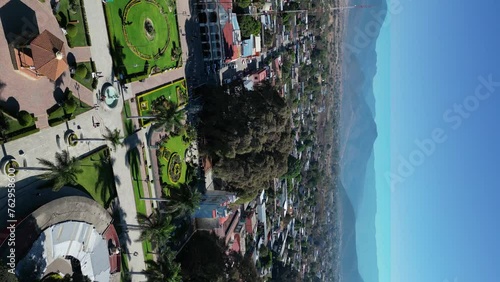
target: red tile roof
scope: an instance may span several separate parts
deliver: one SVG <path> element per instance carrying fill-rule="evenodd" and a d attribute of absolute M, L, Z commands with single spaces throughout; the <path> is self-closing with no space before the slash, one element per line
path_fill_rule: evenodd
<path fill-rule="evenodd" d="M 234 26 L 229 22 L 224 26 L 223 30 L 225 54 L 226 54 L 226 61 L 231 61 L 235 60 L 240 57 L 238 45 L 234 44 L 233 35 L 234 30 Z"/>
<path fill-rule="evenodd" d="M 64 42 L 46 30 L 45 30 L 30 43 L 34 65 L 37 71 L 52 80 L 56 80 L 68 67 L 66 59 L 64 56 Z"/>
<path fill-rule="evenodd" d="M 103 236 L 109 244 L 110 240 L 114 245 L 118 247 L 120 244 L 118 236 L 115 228 L 113 224 L 110 224 L 106 230 L 103 234 Z M 110 266 L 110 273 L 117 273 L 121 271 L 121 255 L 119 254 L 110 254 L 109 258 Z"/>
<path fill-rule="evenodd" d="M 262 70 L 256 73 L 252 74 L 252 79 L 254 82 L 255 83 L 261 82 L 266 79 L 267 75 L 267 71 L 264 69 L 262 69 Z"/>
<path fill-rule="evenodd" d="M 239 253 L 240 251 L 240 245 L 239 238 L 240 237 L 236 238 L 236 235 L 235 238 L 231 247 L 231 250 Z"/>

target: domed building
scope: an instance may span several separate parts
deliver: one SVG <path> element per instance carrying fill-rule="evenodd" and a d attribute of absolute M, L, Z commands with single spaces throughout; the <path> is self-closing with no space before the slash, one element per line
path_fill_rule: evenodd
<path fill-rule="evenodd" d="M 79 196 L 70 196 L 54 200 L 40 207 L 18 224 L 16 231 L 16 257 L 20 258 L 17 263 L 16 270 L 17 276 L 25 280 L 39 280 L 53 274 L 59 274 L 60 276 L 78 274 L 86 276 L 92 281 L 120 281 L 120 273 L 121 259 L 118 236 L 112 222 L 112 217 L 103 207 L 91 199 Z M 5 247 L 7 239 L 0 246 Z"/>

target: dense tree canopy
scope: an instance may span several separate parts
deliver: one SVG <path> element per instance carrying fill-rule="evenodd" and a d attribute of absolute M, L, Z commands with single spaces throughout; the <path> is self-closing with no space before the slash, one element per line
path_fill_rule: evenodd
<path fill-rule="evenodd" d="M 255 266 L 249 257 L 244 259 L 240 254 L 233 253 L 226 254 L 226 248 L 223 242 L 216 237 L 215 235 L 205 231 L 198 231 L 193 236 L 177 257 L 181 265 L 183 281 L 224 282 L 249 281 L 256 282 L 260 281 Z"/>
<path fill-rule="evenodd" d="M 203 96 L 205 100 L 204 107 L 200 115 L 201 124 L 200 133 L 203 138 L 202 150 L 214 158 L 214 169 L 216 176 L 224 180 L 230 188 L 250 192 L 260 189 L 269 181 L 284 174 L 288 169 L 287 160 L 292 148 L 292 142 L 290 122 L 290 109 L 276 91 L 268 85 L 264 85 L 247 92 L 243 87 L 234 87 L 226 91 L 222 88 L 204 89 Z"/>
<path fill-rule="evenodd" d="M 251 16 L 250 15 L 246 15 L 238 18 L 238 20 L 241 32 L 242 37 L 247 38 L 245 37 L 250 37 L 251 34 L 255 35 L 259 35 L 261 31 L 261 22 L 255 19 Z"/>

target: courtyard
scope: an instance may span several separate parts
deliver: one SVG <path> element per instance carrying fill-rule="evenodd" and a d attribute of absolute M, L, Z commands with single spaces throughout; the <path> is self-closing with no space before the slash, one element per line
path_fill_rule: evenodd
<path fill-rule="evenodd" d="M 24 110 L 34 115 L 37 128 L 42 129 L 49 126 L 47 110 L 60 100 L 66 88 L 70 89 L 77 98 L 90 105 L 95 104 L 92 92 L 84 87 L 79 87 L 77 82 L 71 79 L 68 68 L 57 80 L 51 81 L 46 77 L 32 78 L 15 69 L 13 60 L 8 46 L 17 36 L 36 35 L 46 30 L 64 42 L 65 58 L 72 58 L 77 60 L 90 58 L 75 58 L 67 44 L 66 39 L 56 19 L 53 14 L 49 3 L 41 3 L 37 1 L 14 1 L 0 0 L 0 15 L 2 27 L 0 31 L 0 62 L 1 66 L 0 71 L 0 108 L 14 118 L 20 111 Z M 85 54 L 85 51 L 80 51 L 79 54 Z"/>
<path fill-rule="evenodd" d="M 116 0 L 105 5 L 105 11 L 113 61 L 115 71 L 120 79 L 125 82 L 129 82 L 146 79 L 149 75 L 159 73 L 182 66 L 182 53 L 177 22 L 175 2 L 162 0 Z"/>

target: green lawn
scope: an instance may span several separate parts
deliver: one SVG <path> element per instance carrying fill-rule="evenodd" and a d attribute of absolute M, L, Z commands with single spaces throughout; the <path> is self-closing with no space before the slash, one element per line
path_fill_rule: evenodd
<path fill-rule="evenodd" d="M 22 130 L 26 128 L 29 128 L 35 125 L 35 118 L 34 116 L 32 122 L 25 126 L 22 126 L 17 119 L 12 118 L 8 116 L 6 116 L 8 121 L 9 126 L 9 130 L 7 132 L 8 135 L 13 134 L 15 134 L 15 132 Z"/>
<path fill-rule="evenodd" d="M 132 178 L 132 184 L 134 191 L 135 200 L 137 212 L 140 213 L 146 214 L 146 210 L 145 201 L 140 199 L 143 195 L 143 180 L 141 176 L 140 169 L 140 165 L 141 167 L 140 161 L 139 152 L 137 148 L 132 148 L 128 153 L 128 158 L 130 171 Z"/>
<path fill-rule="evenodd" d="M 134 191 L 135 200 L 137 213 L 147 214 L 146 211 L 146 202 L 140 198 L 143 196 L 143 180 L 140 173 L 140 165 L 141 167 L 140 161 L 139 152 L 137 148 L 132 148 L 134 149 L 129 150 L 127 154 L 128 154 L 129 166 L 132 178 L 132 184 Z M 145 255 L 145 260 L 153 259 L 151 243 L 148 241 L 142 241 L 143 250 Z"/>
<path fill-rule="evenodd" d="M 175 136 L 170 138 L 165 142 L 161 144 L 162 149 L 161 147 L 158 151 L 160 155 L 158 158 L 160 174 L 161 182 L 170 185 L 175 186 L 179 184 L 185 183 L 186 177 L 187 165 L 185 161 L 185 153 L 188 147 L 189 147 L 189 143 L 184 143 L 182 136 Z M 176 153 L 180 156 L 181 162 L 181 176 L 179 180 L 175 184 L 171 181 L 168 175 L 168 171 L 169 157 L 172 153 Z M 168 195 L 168 191 L 164 192 Z"/>
<path fill-rule="evenodd" d="M 127 117 L 131 116 L 130 106 L 130 102 L 128 100 L 124 102 L 124 106 L 121 113 L 123 123 L 124 127 L 124 134 L 125 138 L 133 134 L 134 133 L 134 129 L 133 122 L 132 120 L 127 118 Z"/>
<path fill-rule="evenodd" d="M 40 130 L 36 128 L 35 121 L 36 123 L 36 119 L 34 116 L 32 122 L 25 126 L 22 126 L 17 119 L 14 118 L 9 116 L 5 113 L 4 114 L 5 116 L 9 125 L 9 130 L 6 131 L 6 135 L 9 141 L 17 139 L 35 133 L 39 131 Z M 0 142 L 1 145 L 3 143 L 1 142 Z"/>
<path fill-rule="evenodd" d="M 77 75 L 73 75 L 72 78 L 81 84 L 88 89 L 92 91 L 94 90 L 93 85 L 93 81 L 98 79 L 96 78 L 92 78 L 92 72 L 96 70 L 93 70 L 91 62 L 90 61 L 88 62 L 81 62 L 76 65 L 76 67 L 77 69 L 79 65 L 85 65 L 88 71 L 87 76 L 84 78 L 81 77 Z"/>
<path fill-rule="evenodd" d="M 56 14 L 56 18 L 60 26 L 65 27 L 71 22 L 76 26 L 77 32 L 75 36 L 73 37 L 66 35 L 69 47 L 89 46 L 91 42 L 88 42 L 87 33 L 85 24 L 84 11 L 83 1 L 75 0 L 76 3 L 74 11 L 70 11 L 70 0 L 59 0 L 59 9 Z"/>
<path fill-rule="evenodd" d="M 164 97 L 178 107 L 184 105 L 187 101 L 187 93 L 184 79 L 182 79 L 177 81 L 160 87 L 156 89 L 146 93 L 137 96 L 136 100 L 139 113 L 140 116 L 153 116 L 152 107 L 155 100 L 161 97 Z M 150 120 L 144 119 L 140 121 L 143 126 L 148 124 Z M 180 91 L 178 96 L 177 89 L 181 90 Z"/>
<path fill-rule="evenodd" d="M 97 151 L 88 156 L 87 156 L 80 160 L 80 168 L 84 171 L 77 175 L 77 182 L 80 186 L 83 189 L 97 202 L 101 204 L 104 208 L 108 208 L 112 199 L 116 197 L 115 178 L 109 156 L 109 149 L 106 147 Z"/>
<path fill-rule="evenodd" d="M 130 0 L 115 0 L 105 5 L 105 12 L 112 52 L 113 54 L 113 61 L 116 73 L 120 75 L 120 79 L 128 82 L 147 78 L 153 69 L 157 72 L 168 70 L 176 67 L 181 64 L 180 59 L 175 60 L 172 56 L 172 49 L 180 47 L 180 41 L 175 11 L 175 7 L 170 11 L 165 0 Z M 152 24 L 153 31 L 149 32 L 146 29 L 146 20 Z"/>

